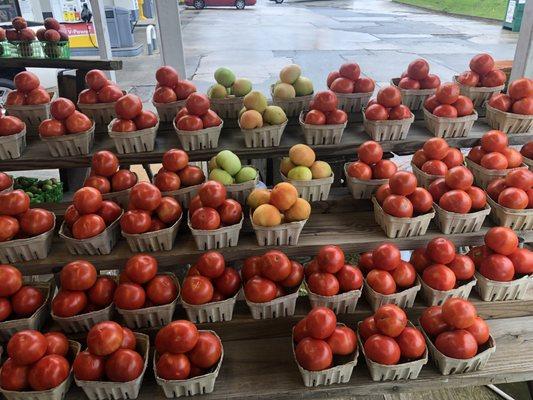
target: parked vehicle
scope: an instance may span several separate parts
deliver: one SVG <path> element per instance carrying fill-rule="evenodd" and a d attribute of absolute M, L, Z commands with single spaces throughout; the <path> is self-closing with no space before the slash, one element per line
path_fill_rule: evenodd
<path fill-rule="evenodd" d="M 186 6 L 191 6 L 198 10 L 202 9 L 206 7 L 215 7 L 222 6 L 229 7 L 234 6 L 238 9 L 241 10 L 245 8 L 245 6 L 252 6 L 256 4 L 256 0 L 185 0 Z"/>

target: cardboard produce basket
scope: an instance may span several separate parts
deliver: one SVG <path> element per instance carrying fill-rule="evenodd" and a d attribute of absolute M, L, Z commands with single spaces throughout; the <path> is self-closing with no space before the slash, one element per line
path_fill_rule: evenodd
<path fill-rule="evenodd" d="M 486 349 L 478 354 L 474 357 L 469 359 L 459 359 L 448 357 L 441 353 L 435 346 L 424 330 L 421 327 L 420 329 L 426 339 L 426 343 L 432 360 L 442 375 L 460 374 L 478 371 L 484 369 L 490 357 L 496 351 L 496 342 L 491 334 L 490 334 L 488 345 Z"/>
<path fill-rule="evenodd" d="M 306 111 L 304 109 L 299 116 L 299 122 L 307 145 L 328 145 L 340 143 L 344 131 L 347 125 L 347 120 L 344 124 L 322 125 L 305 124 L 304 120 Z"/>
<path fill-rule="evenodd" d="M 7 115 L 15 116 L 24 122 L 28 130 L 37 131 L 40 124 L 43 121 L 50 118 L 50 109 L 51 101 L 55 99 L 56 95 L 53 93 L 49 92 L 50 98 L 50 102 L 45 104 L 33 105 L 11 105 L 3 104 Z"/>
<path fill-rule="evenodd" d="M 294 98 L 288 99 L 283 99 L 275 97 L 273 93 L 274 85 L 272 85 L 271 90 L 272 104 L 278 106 L 283 109 L 287 117 L 295 117 L 299 116 L 302 111 L 308 109 L 311 102 L 313 98 L 314 94 L 303 96 L 299 96 Z"/>
<path fill-rule="evenodd" d="M 241 183 L 237 183 L 226 185 L 224 185 L 227 193 L 227 197 L 233 199 L 237 201 L 242 205 L 246 205 L 246 201 L 251 192 L 255 189 L 259 180 L 259 173 L 256 169 L 256 179 L 252 180 Z"/>
<path fill-rule="evenodd" d="M 487 201 L 491 208 L 490 214 L 492 221 L 498 225 L 510 228 L 516 231 L 533 230 L 533 209 L 529 209 L 517 210 L 504 207 L 500 205 L 488 196 L 487 197 Z"/>
<path fill-rule="evenodd" d="M 296 303 L 299 293 L 299 286 L 294 292 L 274 299 L 268 302 L 260 303 L 251 302 L 244 297 L 252 315 L 252 318 L 257 320 L 262 319 L 270 319 L 290 316 L 294 315 Z"/>
<path fill-rule="evenodd" d="M 533 276 L 527 275 L 517 279 L 507 282 L 494 281 L 485 277 L 480 273 L 476 271 L 475 274 L 477 281 L 476 289 L 480 297 L 484 301 L 498 301 L 521 300 L 525 298 L 529 285 L 533 279 Z"/>
<path fill-rule="evenodd" d="M 173 102 L 167 103 L 157 103 L 152 100 L 152 103 L 156 109 L 159 117 L 160 122 L 170 122 L 174 120 L 178 112 L 184 107 L 185 107 L 186 99 L 184 100 L 178 100 Z"/>
<path fill-rule="evenodd" d="M 422 290 L 422 294 L 425 299 L 425 304 L 429 306 L 441 305 L 448 299 L 454 297 L 468 299 L 472 289 L 476 284 L 477 281 L 475 277 L 458 287 L 451 290 L 445 291 L 437 290 L 432 288 L 424 282 L 422 278 L 418 276 L 419 281 L 421 284 Z"/>
<path fill-rule="evenodd" d="M 185 396 L 190 396 L 206 394 L 213 392 L 215 383 L 221 368 L 224 356 L 224 350 L 221 339 L 214 331 L 208 330 L 199 330 L 199 332 L 208 332 L 217 337 L 220 341 L 222 349 L 221 357 L 215 367 L 210 368 L 208 372 L 202 375 L 182 380 L 166 380 L 159 377 L 157 373 L 156 366 L 158 355 L 156 351 L 154 351 L 153 364 L 153 369 L 157 384 L 162 388 L 166 398 L 175 398 Z"/>
<path fill-rule="evenodd" d="M 109 124 L 108 129 L 108 134 L 113 140 L 118 154 L 124 154 L 148 152 L 153 151 L 155 146 L 155 141 L 159 126 L 159 120 L 155 127 L 153 127 L 132 132 L 114 132 L 111 128 L 112 123 Z"/>
<path fill-rule="evenodd" d="M 312 308 L 317 307 L 326 307 L 332 309 L 337 314 L 354 313 L 359 299 L 362 293 L 362 289 L 353 290 L 335 295 L 331 296 L 324 296 L 313 293 L 305 283 L 310 303 Z"/>
<path fill-rule="evenodd" d="M 126 209 L 128 208 L 129 202 L 129 195 L 131 191 L 131 188 L 129 188 L 124 190 L 113 192 L 106 193 L 102 194 L 103 201 L 104 200 L 108 200 L 116 202 L 121 208 Z"/>
<path fill-rule="evenodd" d="M 412 117 L 400 120 L 386 120 L 376 121 L 368 120 L 363 111 L 363 126 L 368 135 L 375 141 L 383 141 L 402 140 L 406 138 L 411 125 L 414 121 L 415 117 L 411 111 L 411 116 Z"/>
<path fill-rule="evenodd" d="M 145 252 L 166 251 L 170 251 L 173 247 L 183 215 L 183 213 L 174 224 L 169 227 L 155 231 L 138 234 L 130 234 L 123 231 L 121 233 L 126 240 L 132 252 Z"/>
<path fill-rule="evenodd" d="M 389 238 L 401 238 L 417 236 L 421 236 L 426 233 L 431 221 L 435 215 L 435 210 L 434 208 L 428 213 L 418 216 L 410 218 L 400 218 L 391 216 L 385 213 L 381 206 L 378 202 L 375 197 L 372 197 L 372 201 L 374 206 L 374 215 L 377 223 Z"/>
<path fill-rule="evenodd" d="M 307 220 L 285 223 L 272 227 L 265 227 L 254 224 L 250 214 L 250 219 L 255 233 L 257 242 L 259 246 L 272 246 L 293 245 L 297 244 L 302 230 Z"/>
<path fill-rule="evenodd" d="M 401 308 L 412 308 L 416 297 L 421 288 L 421 283 L 417 276 L 417 278 L 414 285 L 410 288 L 405 289 L 397 293 L 386 295 L 374 291 L 366 281 L 364 281 L 363 291 L 366 299 L 374 312 L 380 307 L 387 304 L 394 304 Z"/>
<path fill-rule="evenodd" d="M 437 179 L 446 177 L 444 176 L 446 175 L 435 175 L 429 174 L 423 171 L 419 168 L 413 163 L 411 161 L 411 166 L 413 174 L 414 174 L 417 179 L 418 183 L 427 189 L 432 182 Z"/>
<path fill-rule="evenodd" d="M 52 319 L 60 326 L 62 331 L 69 333 L 87 332 L 95 325 L 101 322 L 112 320 L 114 312 L 114 305 L 110 303 L 110 305 L 100 310 L 84 313 L 70 317 L 60 317 L 51 312 Z"/>
<path fill-rule="evenodd" d="M 218 147 L 219 136 L 223 126 L 223 121 L 219 126 L 207 128 L 195 131 L 186 131 L 178 129 L 174 120 L 173 125 L 175 131 L 184 150 L 188 151 L 204 149 L 209 149 Z"/>
<path fill-rule="evenodd" d="M 190 304 L 181 299 L 181 306 L 186 310 L 187 318 L 195 323 L 207 323 L 228 321 L 232 320 L 233 312 L 237 297 L 239 293 L 238 291 L 233 297 L 220 301 L 210 302 L 205 304 L 197 305 Z"/>
<path fill-rule="evenodd" d="M 239 234 L 243 224 L 244 216 L 241 219 L 239 223 L 229 226 L 223 227 L 213 230 L 201 230 L 192 228 L 190 220 L 190 215 L 188 215 L 188 225 L 197 246 L 198 250 L 205 250 L 218 249 L 226 247 L 232 247 L 237 246 L 239 238 Z"/>
<path fill-rule="evenodd" d="M 528 166 L 529 170 L 533 170 L 533 159 L 530 159 L 524 156 L 523 155 L 523 160 L 524 164 Z"/>
<path fill-rule="evenodd" d="M 478 113 L 474 110 L 473 114 L 455 118 L 445 118 L 436 116 L 425 108 L 423 108 L 425 124 L 427 128 L 435 137 L 446 138 L 452 138 L 467 137 L 478 117 Z"/>
<path fill-rule="evenodd" d="M 501 111 L 492 107 L 487 102 L 486 107 L 486 119 L 491 128 L 505 132 L 507 134 L 525 134 L 533 132 L 533 115 L 524 115 Z"/>
<path fill-rule="evenodd" d="M 127 382 L 93 381 L 85 381 L 74 378 L 76 385 L 82 389 L 87 397 L 91 400 L 108 400 L 131 399 L 136 399 L 139 393 L 144 375 L 147 367 L 149 355 L 149 336 L 144 334 L 135 332 L 134 333 L 137 343 L 136 349 L 143 358 L 144 360 L 144 365 L 141 374 L 134 380 Z"/>
<path fill-rule="evenodd" d="M 372 96 L 373 92 L 368 92 L 364 93 L 335 93 L 337 97 L 338 101 L 338 108 L 344 111 L 348 114 L 353 113 L 359 113 L 365 107 Z"/>
<path fill-rule="evenodd" d="M 401 78 L 394 78 L 390 80 L 391 84 L 399 89 L 401 93 L 401 98 L 402 104 L 407 106 L 411 111 L 417 111 L 423 109 L 425 100 L 436 92 L 436 88 L 432 89 L 405 89 L 398 87 Z"/>
<path fill-rule="evenodd" d="M 55 228 L 55 213 L 54 215 L 54 225 L 50 230 L 34 237 L 19 239 L 14 239 L 0 243 L 0 262 L 9 264 L 46 258 L 51 248 L 54 230 Z"/>
<path fill-rule="evenodd" d="M 500 86 L 492 87 L 479 87 L 477 86 L 473 87 L 464 85 L 457 81 L 457 74 L 453 78 L 453 82 L 457 84 L 460 88 L 460 93 L 465 96 L 471 99 L 475 108 L 483 111 L 486 103 L 493 95 L 499 93 L 503 91 L 505 87 L 505 84 Z"/>
<path fill-rule="evenodd" d="M 116 116 L 115 110 L 115 106 L 116 102 L 106 103 L 87 104 L 83 104 L 78 102 L 77 106 L 80 111 L 94 121 L 96 125 L 100 128 L 107 127 L 110 123 Z"/>
<path fill-rule="evenodd" d="M 391 381 L 400 380 L 417 379 L 422 368 L 428 361 L 428 350 L 427 346 L 421 358 L 413 361 L 399 363 L 395 365 L 386 365 L 375 362 L 371 360 L 366 356 L 359 332 L 359 326 L 361 323 L 360 321 L 357 326 L 358 328 L 358 346 L 361 350 L 363 355 L 372 380 L 375 381 Z M 415 328 L 413 324 L 408 320 L 408 327 Z"/>
<path fill-rule="evenodd" d="M 349 356 L 350 361 L 340 365 L 337 365 L 327 369 L 319 371 L 310 371 L 305 369 L 301 366 L 296 358 L 294 340 L 293 335 L 291 336 L 293 357 L 302 377 L 303 382 L 306 387 L 316 387 L 322 385 L 328 385 L 345 383 L 349 382 L 358 359 L 360 346 L 357 347 L 353 354 Z M 337 327 L 345 327 L 346 325 L 341 323 L 337 323 Z"/>
<path fill-rule="evenodd" d="M 210 99 L 211 109 L 216 112 L 218 116 L 222 119 L 238 119 L 240 110 L 244 107 L 244 97 L 231 96 L 229 97 L 220 99 L 216 98 Z"/>
<path fill-rule="evenodd" d="M 88 155 L 93 145 L 94 139 L 95 124 L 93 123 L 92 127 L 86 131 L 74 134 L 68 134 L 60 136 L 50 137 L 44 137 L 40 136 L 40 139 L 45 142 L 52 157 L 63 157 L 81 155 Z"/>
<path fill-rule="evenodd" d="M 360 180 L 356 178 L 349 176 L 347 170 L 348 166 L 352 163 L 344 163 L 344 172 L 347 186 L 351 194 L 354 199 L 370 199 L 376 192 L 381 185 L 388 183 L 388 179 L 382 179 Z"/>
<path fill-rule="evenodd" d="M 471 160 L 469 158 L 465 158 L 466 166 L 471 171 L 474 176 L 475 181 L 476 185 L 485 190 L 490 182 L 498 178 L 502 178 L 506 177 L 508 173 L 515 169 L 522 168 L 527 168 L 526 164 L 522 164 L 522 166 L 515 168 L 500 170 L 487 169 Z"/>
<path fill-rule="evenodd" d="M 22 131 L 16 134 L 5 136 L 0 136 L 0 160 L 6 160 L 20 158 L 23 152 L 26 147 L 26 126 Z"/>
<path fill-rule="evenodd" d="M 487 215 L 491 212 L 491 208 L 488 204 L 481 210 L 464 214 L 456 213 L 447 211 L 440 207 L 437 203 L 433 203 L 433 206 L 436 211 L 436 224 L 441 232 L 447 235 L 450 234 L 465 233 L 476 232 L 480 230 L 484 222 Z"/>
<path fill-rule="evenodd" d="M 261 128 L 249 129 L 243 129 L 240 125 L 239 121 L 239 126 L 244 137 L 245 147 L 250 148 L 278 147 L 282 136 L 288 121 L 287 119 L 285 122 L 279 125 L 265 125 Z"/>
<path fill-rule="evenodd" d="M 280 172 L 281 177 L 284 182 L 290 182 L 297 190 L 299 197 L 304 199 L 310 202 L 320 201 L 324 201 L 328 198 L 332 183 L 334 182 L 334 174 L 327 178 L 313 179 L 305 181 L 306 180 L 293 180 L 288 178 Z"/>
<path fill-rule="evenodd" d="M 197 195 L 199 190 L 203 183 L 202 184 L 194 185 L 186 187 L 183 187 L 177 190 L 165 192 L 161 192 L 163 196 L 169 196 L 175 199 L 181 204 L 182 208 L 188 209 L 189 204 L 193 197 Z"/>

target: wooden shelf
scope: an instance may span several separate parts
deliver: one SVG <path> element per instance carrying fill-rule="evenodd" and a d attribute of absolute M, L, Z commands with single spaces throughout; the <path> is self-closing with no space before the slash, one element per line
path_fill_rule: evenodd
<path fill-rule="evenodd" d="M 223 149 L 230 149 L 243 159 L 259 159 L 281 157 L 287 155 L 290 147 L 295 144 L 304 142 L 299 125 L 292 124 L 287 126 L 279 147 L 263 148 L 245 148 L 241 130 L 234 128 L 223 128 L 219 142 L 219 146 L 215 149 L 207 149 L 188 152 L 191 161 L 205 161 Z M 50 156 L 47 146 L 36 135 L 28 136 L 28 145 L 21 157 L 17 159 L 0 161 L 0 170 L 5 171 L 51 168 L 72 168 L 89 166 L 92 155 L 54 158 Z M 164 152 L 171 148 L 181 147 L 176 134 L 168 125 L 160 128 L 156 141 L 155 150 L 150 152 L 119 155 L 120 162 L 124 165 L 148 163 L 160 163 Z M 336 145 L 321 145 L 313 147 L 319 157 L 351 156 L 355 157 L 355 150 L 361 143 L 371 139 L 365 132 L 361 123 L 352 123 L 344 132 L 341 143 Z M 424 121 L 417 121 L 412 126 L 406 139 L 398 141 L 387 141 L 381 143 L 384 150 L 400 154 L 410 154 L 420 148 L 424 142 L 432 136 L 429 131 L 425 128 Z M 449 145 L 457 147 L 471 147 L 477 144 L 478 139 L 487 131 L 491 129 L 485 122 L 480 121 L 475 124 L 468 137 L 447 139 Z M 95 139 L 94 152 L 105 149 L 115 151 L 113 142 L 106 133 L 97 133 Z M 509 135 L 510 144 L 520 145 L 525 143 L 533 138 L 533 134 Z"/>
<path fill-rule="evenodd" d="M 346 384 L 305 388 L 292 355 L 290 337 L 258 338 L 251 340 L 223 341 L 225 354 L 221 370 L 212 394 L 202 396 L 202 399 L 258 399 L 335 398 L 343 396 L 354 396 L 396 394 L 417 391 L 427 391 L 433 388 L 449 388 L 513 382 L 531 380 L 533 376 L 533 332 L 530 328 L 533 323 L 533 317 L 523 317 L 488 321 L 492 334 L 496 341 L 497 348 L 484 370 L 471 373 L 446 376 L 442 376 L 433 364 L 431 358 L 423 368 L 418 378 L 414 380 L 375 382 L 371 380 L 361 354 L 350 381 Z M 165 399 L 162 390 L 156 385 L 152 370 L 152 360 L 150 360 L 140 393 L 139 399 Z M 73 384 L 65 399 L 78 399 L 82 397 L 81 390 Z"/>
<path fill-rule="evenodd" d="M 122 70 L 122 60 L 111 60 L 89 59 L 77 59 L 73 58 L 69 59 L 51 59 L 45 58 L 41 59 L 33 58 L 0 58 L 0 67 L 8 68 L 27 68 L 31 67 L 40 68 L 74 69 L 89 70 L 93 69 L 108 70 Z"/>

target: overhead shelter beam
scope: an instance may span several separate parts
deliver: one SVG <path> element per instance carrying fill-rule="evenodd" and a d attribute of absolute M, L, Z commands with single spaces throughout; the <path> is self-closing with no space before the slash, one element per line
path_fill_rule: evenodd
<path fill-rule="evenodd" d="M 511 81 L 525 76 L 526 77 L 533 78 L 533 0 L 527 0 L 525 6 L 521 24 L 519 38 L 516 49 L 513 64 L 511 76 Z"/>
<path fill-rule="evenodd" d="M 101 59 L 106 60 L 112 60 L 112 52 L 109 35 L 106 18 L 104 4 L 103 0 L 90 0 L 93 17 L 93 23 L 97 37 L 99 54 Z M 116 76 L 115 71 L 111 70 L 112 71 L 107 71 L 112 81 L 116 82 Z"/>
<path fill-rule="evenodd" d="M 183 46 L 181 24 L 178 4 L 178 0 L 157 0 L 155 1 L 158 24 L 161 60 L 163 65 L 169 65 L 173 67 L 177 70 L 181 77 L 187 78 L 185 64 L 185 59 Z"/>

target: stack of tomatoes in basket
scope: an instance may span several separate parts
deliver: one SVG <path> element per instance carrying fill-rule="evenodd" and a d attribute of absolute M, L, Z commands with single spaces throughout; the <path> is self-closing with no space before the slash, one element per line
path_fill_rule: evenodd
<path fill-rule="evenodd" d="M 15 90 L 8 92 L 5 104 L 9 106 L 34 105 L 48 104 L 51 100 L 50 95 L 40 84 L 39 78 L 31 72 L 28 71 L 24 71 L 17 74 L 14 78 Z"/>
<path fill-rule="evenodd" d="M 305 270 L 306 282 L 309 289 L 312 293 L 322 296 L 331 296 L 350 291 L 361 289 L 363 282 L 363 275 L 357 266 L 353 266 L 345 263 L 345 255 L 343 251 L 340 247 L 332 245 L 328 245 L 321 248 L 316 256 L 307 266 Z"/>
<path fill-rule="evenodd" d="M 101 233 L 121 215 L 122 211 L 121 207 L 113 201 L 107 200 L 103 200 L 101 192 L 97 189 L 93 187 L 83 187 L 76 191 L 73 197 L 73 204 L 66 208 L 64 217 L 64 221 L 69 228 L 74 239 L 88 239 L 96 236 Z"/>
<path fill-rule="evenodd" d="M 137 95 L 131 94 L 126 94 L 117 100 L 114 106 L 117 117 L 111 121 L 111 131 L 116 132 L 133 132 L 155 127 L 159 122 L 157 115 L 151 111 L 143 110 L 142 107 L 142 101 Z"/>
<path fill-rule="evenodd" d="M 77 260 L 69 263 L 63 267 L 60 273 L 60 281 L 61 285 L 60 289 L 52 301 L 52 309 L 53 315 L 62 318 L 66 318 L 102 309 L 108 307 L 113 301 L 113 297 L 117 286 L 114 278 L 110 276 L 97 276 L 96 268 L 90 262 L 82 260 Z"/>
<path fill-rule="evenodd" d="M 316 307 L 311 310 L 306 317 L 298 322 L 293 329 L 293 340 L 296 345 L 294 351 L 297 363 L 304 369 L 308 371 L 319 371 L 327 369 L 337 365 L 341 365 L 354 360 L 353 354 L 357 348 L 357 338 L 355 332 L 349 327 L 337 324 L 337 319 L 335 313 L 327 307 Z M 353 355 L 349 359 L 345 356 Z"/>
<path fill-rule="evenodd" d="M 369 101 L 364 113 L 366 119 L 371 121 L 390 120 L 399 120 L 411 118 L 412 114 L 409 108 L 401 103 L 401 92 L 396 86 L 386 86 L 379 90 L 376 98 Z"/>
<path fill-rule="evenodd" d="M 53 213 L 47 210 L 39 208 L 34 208 L 30 209 L 30 198 L 23 190 L 15 190 L 13 191 L 0 194 L 0 242 L 3 242 L 14 239 L 20 239 L 32 237 L 45 233 L 53 229 L 55 222 L 55 218 Z"/>
<path fill-rule="evenodd" d="M 450 298 L 444 302 L 442 306 L 432 306 L 425 309 L 420 318 L 420 324 L 425 333 L 439 352 L 445 356 L 457 359 L 469 359 L 475 356 L 487 348 L 490 336 L 489 328 L 485 321 L 477 315 L 477 311 L 473 304 L 467 300 L 458 298 Z"/>
<path fill-rule="evenodd" d="M 109 80 L 103 71 L 95 69 L 88 72 L 85 77 L 85 82 L 88 88 L 83 90 L 79 93 L 78 100 L 79 104 L 113 103 L 123 96 L 122 90 L 113 82 Z"/>
<path fill-rule="evenodd" d="M 361 76 L 360 66 L 356 63 L 346 63 L 340 66 L 339 71 L 333 71 L 328 74 L 327 81 L 327 85 L 330 90 L 336 93 L 348 94 L 351 93 L 372 93 L 375 87 L 375 83 L 373 79 Z"/>
<path fill-rule="evenodd" d="M 53 118 L 42 121 L 38 128 L 40 137 L 53 137 L 62 136 L 66 134 L 74 134 L 88 131 L 94 123 L 85 115 L 77 110 L 75 105 L 70 99 L 60 97 L 51 102 L 50 113 Z"/>
<path fill-rule="evenodd" d="M 13 183 L 13 178 L 9 175 L 3 172 L 0 172 L 0 192 L 7 189 L 12 187 Z"/>
<path fill-rule="evenodd" d="M 218 336 L 209 331 L 199 331 L 192 322 L 185 320 L 176 320 L 167 325 L 159 330 L 155 339 L 156 354 L 155 369 L 157 377 L 170 381 L 175 380 L 183 380 L 203 375 L 210 372 L 219 362 L 223 355 L 223 351 L 222 344 Z"/>
<path fill-rule="evenodd" d="M 418 183 L 417 179 L 413 173 L 405 171 L 398 171 L 389 178 L 389 182 L 380 186 L 376 193 L 376 199 L 383 209 L 385 213 L 394 217 L 405 218 L 410 218 L 417 214 L 424 214 L 430 211 L 432 208 L 433 199 L 430 193 L 424 188 L 417 187 Z"/>
<path fill-rule="evenodd" d="M 424 107 L 435 116 L 445 118 L 456 118 L 471 115 L 474 111 L 474 106 L 472 101 L 469 97 L 461 95 L 459 85 L 452 83 L 444 83 L 438 87 L 434 95 L 427 98 L 424 104 Z"/>
<path fill-rule="evenodd" d="M 516 210 L 530 209 L 533 208 L 533 172 L 528 169 L 522 168 L 509 171 L 505 178 L 499 178 L 494 180 L 488 185 L 486 190 L 491 199 L 495 201 L 503 207 Z"/>
<path fill-rule="evenodd" d="M 445 140 L 441 138 L 431 138 L 424 143 L 423 148 L 416 151 L 412 158 L 412 163 L 426 174 L 444 176 L 448 170 L 454 167 L 463 165 L 464 157 L 460 150 L 449 146 Z"/>
<path fill-rule="evenodd" d="M 241 278 L 238 272 L 233 268 L 227 267 L 223 255 L 216 251 L 208 251 L 200 256 L 195 264 L 188 271 L 187 276 L 183 282 L 181 292 L 181 297 L 183 301 L 189 304 L 198 305 L 225 300 L 236 295 L 240 289 L 241 285 Z"/>
<path fill-rule="evenodd" d="M 289 259 L 283 252 L 276 250 L 271 250 L 260 256 L 253 256 L 246 259 L 241 270 L 241 274 L 244 285 L 244 292 L 246 300 L 255 303 L 265 303 L 290 293 L 294 293 L 299 287 L 303 279 L 304 274 L 304 270 L 302 265 L 296 261 Z"/>
<path fill-rule="evenodd" d="M 224 226 L 229 226 L 237 224 L 241 221 L 243 217 L 242 206 L 235 200 L 226 198 L 227 194 L 225 186 L 216 181 L 206 181 L 200 188 L 197 196 L 194 197 L 189 205 L 189 216 L 191 225 L 193 229 L 206 230 L 214 230 Z"/>
<path fill-rule="evenodd" d="M 23 330 L 13 335 L 7 344 L 7 360 L 3 363 L 0 373 L 0 385 L 3 390 L 12 391 L 43 391 L 55 388 L 65 381 L 70 373 L 70 364 L 66 357 L 69 350 L 69 344 L 67 339 L 63 334 L 55 332 L 44 335 L 36 330 Z"/>
<path fill-rule="evenodd" d="M 481 139 L 481 144 L 472 148 L 468 153 L 467 158 L 477 164 L 478 164 L 487 169 L 494 170 L 501 170 L 518 167 L 523 163 L 523 158 L 519 151 L 508 146 L 508 137 L 504 132 L 496 130 L 492 130 L 485 133 Z"/>
<path fill-rule="evenodd" d="M 87 350 L 79 353 L 76 357 L 73 364 L 73 373 L 77 380 L 86 381 L 103 381 L 107 379 L 112 382 L 128 382 L 136 379 L 143 373 L 146 354 L 141 355 L 136 351 L 137 347 L 137 339 L 133 332 L 127 328 L 121 326 L 117 323 L 112 321 L 106 321 L 97 324 L 91 328 L 87 335 Z"/>
<path fill-rule="evenodd" d="M 91 173 L 84 183 L 84 187 L 92 187 L 98 189 L 103 194 L 112 192 L 116 192 L 128 189 L 134 186 L 137 182 L 137 175 L 128 169 L 119 169 L 119 161 L 117 157 L 113 152 L 104 150 L 93 153 L 91 165 Z"/>
<path fill-rule="evenodd" d="M 393 304 L 386 304 L 377 309 L 374 315 L 366 318 L 359 324 L 358 329 L 359 336 L 363 344 L 364 352 L 366 358 L 376 363 L 384 365 L 395 365 L 413 361 L 422 358 L 426 351 L 426 344 L 423 335 L 418 329 L 408 325 L 408 320 L 404 310 Z"/>
<path fill-rule="evenodd" d="M 473 57 L 469 62 L 470 71 L 466 71 L 457 76 L 457 81 L 463 85 L 473 87 L 495 87 L 504 85 L 507 79 L 507 78 L 504 72 L 498 69 L 494 68 L 495 64 L 494 59 L 488 54 L 482 53 Z"/>
<path fill-rule="evenodd" d="M 357 150 L 359 160 L 349 164 L 347 168 L 347 172 L 349 176 L 361 180 L 388 179 L 397 172 L 397 166 L 392 160 L 382 159 L 383 155 L 383 150 L 380 144 L 374 141 L 367 141 L 362 143 Z"/>
<path fill-rule="evenodd" d="M 194 84 L 187 80 L 181 80 L 176 70 L 170 66 L 163 66 L 158 68 L 155 75 L 158 83 L 157 87 L 155 90 L 152 98 L 154 103 L 169 103 L 187 99 L 189 95 L 193 93 L 197 90 Z"/>
<path fill-rule="evenodd" d="M 178 288 L 175 281 L 171 275 L 165 274 L 157 274 L 158 268 L 157 260 L 152 256 L 145 254 L 137 254 L 127 260 L 124 270 L 120 276 L 120 282 L 115 291 L 113 300 L 117 308 L 128 310 L 135 310 L 148 307 L 168 304 L 174 301 L 178 295 Z"/>
<path fill-rule="evenodd" d="M 429 73 L 430 67 L 427 61 L 423 59 L 416 59 L 409 64 L 407 70 L 403 72 L 398 83 L 399 88 L 410 90 L 431 89 L 436 89 L 441 83 L 440 79 L 437 75 Z"/>
<path fill-rule="evenodd" d="M 171 149 L 164 153 L 162 162 L 163 166 L 154 177 L 154 184 L 163 192 L 167 192 L 177 190 L 183 187 L 187 187 L 202 184 L 205 180 L 205 176 L 201 168 L 189 164 L 189 158 L 186 152 L 180 149 Z"/>
<path fill-rule="evenodd" d="M 129 210 L 124 213 L 120 221 L 122 231 L 128 234 L 139 234 L 156 231 L 167 228 L 175 224 L 182 217 L 182 209 L 180 203 L 172 197 L 168 196 L 162 196 L 160 190 L 154 185 L 147 182 L 139 182 L 131 190 L 129 197 Z"/>
<path fill-rule="evenodd" d="M 507 94 L 499 93 L 500 94 L 495 94 L 489 99 L 488 104 L 490 106 L 501 111 L 524 115 L 533 115 L 533 80 L 528 78 L 520 78 L 510 83 Z"/>
<path fill-rule="evenodd" d="M 338 125 L 345 124 L 348 118 L 346 112 L 338 108 L 338 100 L 336 94 L 330 90 L 317 92 L 314 96 L 310 104 L 310 110 L 305 115 L 304 120 L 305 124 L 316 125 Z"/>
<path fill-rule="evenodd" d="M 209 98 L 204 94 L 194 92 L 188 96 L 184 108 L 180 109 L 177 114 L 174 122 L 177 129 L 185 131 L 196 131 L 212 127 L 217 127 L 221 125 L 222 121 L 215 111 L 210 109 L 211 106 Z"/>
<path fill-rule="evenodd" d="M 44 304 L 45 298 L 42 292 L 37 288 L 30 285 L 23 286 L 22 276 L 19 270 L 13 266 L 4 264 L 0 266 L 0 281 L 2 285 L 0 289 L 0 322 L 10 319 L 26 318 L 31 316 Z"/>
<path fill-rule="evenodd" d="M 14 116 L 0 116 L 0 136 L 7 136 L 17 134 L 22 132 L 25 128 L 25 124 L 18 118 Z"/>

